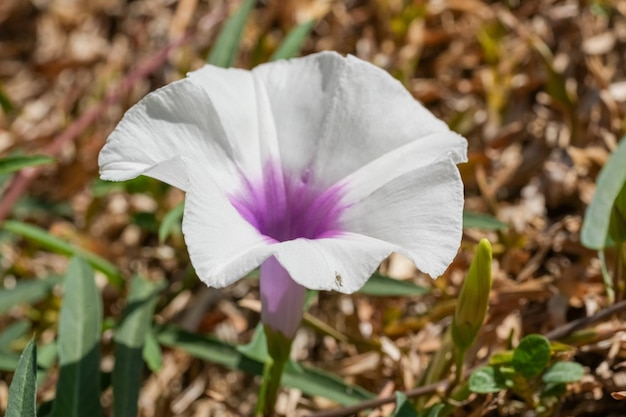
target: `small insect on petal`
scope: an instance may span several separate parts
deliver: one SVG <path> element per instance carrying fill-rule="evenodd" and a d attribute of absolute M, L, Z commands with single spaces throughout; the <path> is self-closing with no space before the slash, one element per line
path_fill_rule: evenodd
<path fill-rule="evenodd" d="M 339 272 L 335 271 L 335 281 L 338 287 L 343 287 L 343 283 L 342 278 Z"/>

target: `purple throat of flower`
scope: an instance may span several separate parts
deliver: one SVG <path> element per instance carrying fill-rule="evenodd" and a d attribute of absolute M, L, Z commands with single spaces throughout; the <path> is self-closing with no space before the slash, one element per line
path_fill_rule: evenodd
<path fill-rule="evenodd" d="M 341 216 L 348 207 L 342 202 L 343 190 L 339 185 L 323 189 L 315 186 L 309 170 L 300 175 L 289 175 L 282 170 L 280 164 L 267 163 L 261 179 L 245 179 L 243 188 L 229 199 L 241 216 L 264 236 L 274 243 L 283 242 L 300 238 L 309 239 L 333 238 L 342 235 Z M 260 289 L 262 305 L 261 319 L 263 323 L 281 332 L 289 338 L 293 338 L 300 322 L 306 293 L 306 288 L 295 282 L 273 255 L 260 266 Z"/>

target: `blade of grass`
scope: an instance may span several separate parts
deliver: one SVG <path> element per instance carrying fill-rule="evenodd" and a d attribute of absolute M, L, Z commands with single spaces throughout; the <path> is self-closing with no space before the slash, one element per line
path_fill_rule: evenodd
<path fill-rule="evenodd" d="M 6 93 L 3 87 L 2 83 L 0 83 L 0 108 L 6 113 L 8 113 L 14 110 L 15 108 L 12 102 Z"/>
<path fill-rule="evenodd" d="M 19 281 L 13 289 L 0 289 L 0 314 L 5 313 L 15 306 L 21 304 L 33 304 L 43 299 L 48 296 L 54 287 L 56 285 L 61 282 L 62 277 L 56 276 L 52 276 L 41 280 L 37 279 L 23 281 Z"/>
<path fill-rule="evenodd" d="M 405 296 L 422 295 L 428 293 L 429 289 L 425 287 L 417 285 L 411 282 L 403 281 L 375 273 L 357 293 L 374 296 Z"/>
<path fill-rule="evenodd" d="M 40 385 L 45 381 L 52 367 L 56 362 L 58 356 L 57 343 L 55 342 L 50 343 L 40 344 L 37 349 L 38 352 L 37 357 L 37 363 L 39 367 L 37 377 L 37 384 Z"/>
<path fill-rule="evenodd" d="M 271 57 L 270 60 L 273 61 L 291 58 L 298 54 L 304 42 L 311 32 L 316 22 L 315 20 L 310 20 L 296 26 L 285 38 Z"/>
<path fill-rule="evenodd" d="M 207 59 L 208 63 L 214 65 L 227 68 L 233 65 L 237 54 L 244 27 L 256 0 L 244 0 L 239 9 L 227 20 L 219 34 L 215 43 Z"/>
<path fill-rule="evenodd" d="M 626 137 L 623 137 L 616 149 L 602 169 L 596 181 L 596 190 L 591 202 L 585 213 L 581 235 L 582 244 L 587 247 L 593 249 L 603 249 L 606 245 L 607 240 L 609 236 L 609 228 L 611 217 L 611 213 L 617 197 L 626 182 L 626 143 Z"/>
<path fill-rule="evenodd" d="M 184 203 L 182 202 L 172 209 L 164 216 L 158 231 L 159 242 L 163 243 L 167 238 L 175 229 L 177 226 L 180 228 L 184 210 Z"/>
<path fill-rule="evenodd" d="M 16 368 L 17 364 L 19 360 L 19 356 L 15 354 L 8 352 L 0 352 L 0 371 L 13 372 Z"/>
<path fill-rule="evenodd" d="M 59 320 L 58 353 L 60 365 L 60 369 L 52 415 L 54 417 L 96 417 L 101 415 L 100 396 L 100 341 L 102 325 L 102 303 L 101 296 L 95 282 L 94 272 L 86 262 L 79 258 L 74 258 L 70 263 L 64 285 L 64 295 Z"/>
<path fill-rule="evenodd" d="M 36 155 L 32 156 L 11 156 L 4 158 L 0 158 L 0 175 L 9 174 L 20 170 L 24 168 L 54 163 L 55 159 L 51 157 L 43 155 Z"/>
<path fill-rule="evenodd" d="M 489 230 L 502 230 L 507 228 L 509 226 L 507 224 L 500 221 L 494 217 L 486 214 L 473 212 L 469 211 L 463 211 L 463 228 L 475 228 Z"/>
<path fill-rule="evenodd" d="M 146 338 L 144 342 L 144 346 L 142 351 L 142 355 L 143 359 L 146 363 L 149 369 L 154 373 L 158 372 L 162 366 L 162 353 L 161 348 L 152 329 L 146 334 Z"/>
<path fill-rule="evenodd" d="M 47 231 L 41 228 L 22 222 L 11 220 L 7 220 L 2 225 L 2 230 L 16 234 L 34 242 L 47 249 L 68 256 L 78 256 L 82 258 L 94 268 L 106 275 L 110 284 L 118 288 L 122 288 L 123 284 L 123 279 L 118 269 L 111 263 L 105 259 L 93 253 L 73 245 L 57 237 L 53 236 Z"/>
<path fill-rule="evenodd" d="M 137 276 L 132 280 L 127 305 L 124 312 L 124 317 L 115 334 L 115 365 L 112 375 L 112 382 L 114 398 L 114 417 L 135 417 L 138 413 L 138 400 L 143 368 L 142 352 L 145 339 L 151 327 L 151 323 L 159 293 L 162 285 L 156 284 Z"/>
<path fill-rule="evenodd" d="M 35 342 L 33 337 L 24 350 L 20 358 L 12 381 L 9 390 L 8 406 L 5 417 L 36 417 L 36 391 L 37 355 Z"/>
<path fill-rule="evenodd" d="M 181 349 L 194 356 L 233 369 L 242 370 L 253 375 L 261 375 L 263 371 L 263 363 L 246 356 L 234 346 L 219 340 L 211 335 L 199 335 L 190 333 L 171 325 L 155 326 L 155 331 L 158 341 L 164 345 Z M 352 405 L 374 397 L 373 394 L 358 386 L 347 384 L 339 378 L 322 370 L 301 366 L 290 360 L 285 368 L 282 381 L 285 386 L 296 388 L 308 395 L 322 396 L 343 405 Z"/>
<path fill-rule="evenodd" d="M 27 333 L 31 326 L 30 321 L 26 320 L 19 320 L 6 327 L 0 334 L 0 352 L 11 352 L 11 345 L 18 339 Z"/>

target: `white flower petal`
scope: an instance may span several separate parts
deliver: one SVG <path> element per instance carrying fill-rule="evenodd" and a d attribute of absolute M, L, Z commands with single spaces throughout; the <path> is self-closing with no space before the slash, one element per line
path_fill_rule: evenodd
<path fill-rule="evenodd" d="M 254 75 L 261 78 L 265 84 L 275 118 L 279 145 L 283 165 L 289 173 L 304 175 L 310 170 L 316 176 L 315 181 L 322 186 L 331 185 L 375 159 L 410 142 L 431 136 L 442 139 L 445 143 L 440 144 L 427 142 L 440 153 L 435 159 L 451 154 L 458 163 L 465 159 L 464 146 L 448 147 L 447 133 L 455 137 L 444 123 L 436 118 L 409 94 L 400 82 L 380 68 L 351 56 L 344 58 L 335 53 L 326 52 L 308 56 L 304 58 L 261 65 L 253 70 Z"/>
<path fill-rule="evenodd" d="M 282 165 L 288 173 L 303 174 L 310 165 L 319 144 L 328 117 L 333 111 L 335 93 L 347 61 L 335 52 L 323 52 L 302 58 L 290 60 L 282 60 L 258 66 L 252 70 L 253 75 L 265 85 L 272 111 L 274 113 Z"/>
<path fill-rule="evenodd" d="M 232 181 L 237 178 L 237 169 L 233 162 L 229 141 L 222 127 L 222 123 L 210 100 L 203 91 L 186 79 L 171 84 L 151 93 L 130 109 L 109 137 L 99 156 L 100 173 L 103 179 L 117 181 L 130 179 L 143 174 L 152 176 L 184 190 L 188 187 L 184 164 L 176 161 L 184 158 L 208 165 L 214 177 L 225 189 L 232 188 Z"/>
<path fill-rule="evenodd" d="M 455 163 L 466 162 L 467 141 L 461 136 L 451 131 L 441 131 L 425 136 L 419 140 L 407 143 L 383 155 L 358 169 L 339 182 L 337 186 L 345 190 L 344 200 L 350 204 L 363 198 L 394 179 L 420 167 L 428 165 L 447 156 Z"/>
<path fill-rule="evenodd" d="M 183 232 L 191 260 L 198 276 L 208 285 L 215 287 L 223 287 L 232 283 L 241 278 L 257 267 L 272 254 L 272 243 L 241 217 L 204 167 L 188 163 L 189 183 L 186 197 L 183 221 Z"/>
<path fill-rule="evenodd" d="M 463 186 L 458 170 L 453 160 L 445 158 L 430 165 L 423 166 L 398 177 L 372 192 L 362 196 L 362 200 L 352 200 L 353 205 L 343 214 L 341 221 L 346 230 L 379 239 L 400 248 L 399 252 L 411 259 L 419 269 L 433 277 L 441 275 L 456 255 L 462 234 Z M 364 174 L 362 177 L 352 177 L 355 189 L 365 191 L 368 187 L 362 185 L 371 177 Z M 357 198 L 356 193 L 351 192 L 352 198 Z"/>
<path fill-rule="evenodd" d="M 207 65 L 200 69 L 188 74 L 189 80 L 199 87 L 203 89 L 213 104 L 228 138 L 234 154 L 233 157 L 244 172 L 251 177 L 260 176 L 265 163 L 271 159 L 279 159 L 276 140 L 276 132 L 274 124 L 274 116 L 271 111 L 265 87 L 254 77 L 250 71 L 232 68 L 228 69 Z"/>
<path fill-rule="evenodd" d="M 392 244 L 368 237 L 352 233 L 345 233 L 337 237 L 311 240 L 305 239 L 299 239 L 288 241 L 275 245 L 275 257 L 297 283 L 311 289 L 324 290 L 334 290 L 346 293 L 351 293 L 361 288 L 383 260 L 397 249 Z"/>

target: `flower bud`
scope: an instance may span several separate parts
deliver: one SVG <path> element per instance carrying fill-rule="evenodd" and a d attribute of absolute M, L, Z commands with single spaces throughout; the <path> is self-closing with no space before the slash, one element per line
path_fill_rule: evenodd
<path fill-rule="evenodd" d="M 457 303 L 451 329 L 454 343 L 457 348 L 463 350 L 467 350 L 473 343 L 477 334 L 481 327 L 485 317 L 488 306 L 490 289 L 492 284 L 491 263 L 492 265 L 492 249 L 488 239 L 481 239 L 477 247 L 476 252 L 461 290 Z"/>

